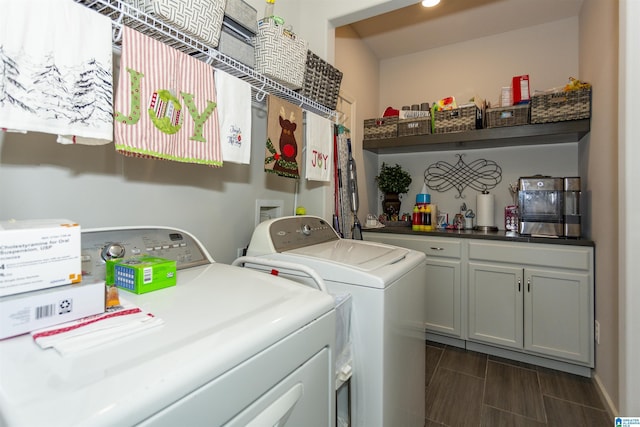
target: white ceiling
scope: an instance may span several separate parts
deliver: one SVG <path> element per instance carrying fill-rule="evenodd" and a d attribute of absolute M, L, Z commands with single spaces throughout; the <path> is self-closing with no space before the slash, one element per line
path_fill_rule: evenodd
<path fill-rule="evenodd" d="M 380 60 L 409 54 L 467 40 L 479 38 L 576 16 L 579 14 L 583 0 L 441 0 L 440 4 L 432 8 L 424 8 L 418 3 L 384 14 L 350 24 L 363 41 Z"/>

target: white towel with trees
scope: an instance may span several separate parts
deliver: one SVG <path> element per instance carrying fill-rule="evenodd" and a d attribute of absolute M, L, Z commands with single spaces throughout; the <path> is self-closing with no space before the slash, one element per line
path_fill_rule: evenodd
<path fill-rule="evenodd" d="M 0 0 L 0 106 L 0 129 L 19 131 L 35 131 L 60 135 L 57 142 L 66 143 L 103 144 L 113 141 L 113 93 L 111 19 L 70 0 Z"/>

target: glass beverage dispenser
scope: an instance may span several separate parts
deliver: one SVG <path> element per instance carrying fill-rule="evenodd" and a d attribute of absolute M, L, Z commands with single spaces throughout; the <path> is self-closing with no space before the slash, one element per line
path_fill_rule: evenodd
<path fill-rule="evenodd" d="M 564 177 L 564 236 L 571 237 L 581 237 L 581 211 L 580 207 L 581 189 L 580 177 Z"/>

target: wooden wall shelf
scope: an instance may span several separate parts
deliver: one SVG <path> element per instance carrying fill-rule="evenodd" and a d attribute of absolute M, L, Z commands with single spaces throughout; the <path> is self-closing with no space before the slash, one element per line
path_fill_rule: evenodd
<path fill-rule="evenodd" d="M 363 149 L 374 153 L 383 154 L 409 153 L 435 151 L 519 146 L 579 142 L 590 130 L 590 119 L 550 123 L 475 130 L 463 132 L 400 137 L 385 139 L 363 140 Z"/>

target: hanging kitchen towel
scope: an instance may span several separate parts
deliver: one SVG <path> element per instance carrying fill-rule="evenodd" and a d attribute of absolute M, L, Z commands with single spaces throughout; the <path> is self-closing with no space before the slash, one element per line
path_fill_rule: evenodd
<path fill-rule="evenodd" d="M 333 125 L 330 120 L 313 113 L 307 112 L 306 115 L 306 177 L 308 180 L 323 181 L 330 181 L 332 174 L 333 150 Z"/>
<path fill-rule="evenodd" d="M 114 137 L 116 150 L 124 155 L 140 157 L 162 159 L 213 166 L 223 166 L 219 138 L 214 70 L 208 65 L 125 26 L 123 30 L 121 68 L 115 102 L 115 120 Z"/>
<path fill-rule="evenodd" d="M 107 143 L 113 140 L 113 95 L 111 22 L 109 18 L 71 0 L 0 0 L 0 127 L 22 131 L 33 131 L 63 135 L 61 140 L 93 144 Z"/>
<path fill-rule="evenodd" d="M 220 135 L 220 139 L 223 161 L 244 164 L 250 164 L 251 148 L 251 128 L 252 124 L 251 107 L 251 86 L 246 82 L 222 71 L 217 70 L 215 74 L 218 106 L 218 112 Z"/>
<path fill-rule="evenodd" d="M 301 155 L 302 133 L 302 110 L 301 108 L 275 96 L 269 96 L 267 104 L 268 113 L 267 120 L 267 137 L 265 159 L 265 171 L 271 173 L 275 173 L 281 176 L 298 179 L 300 175 L 299 170 Z"/>

